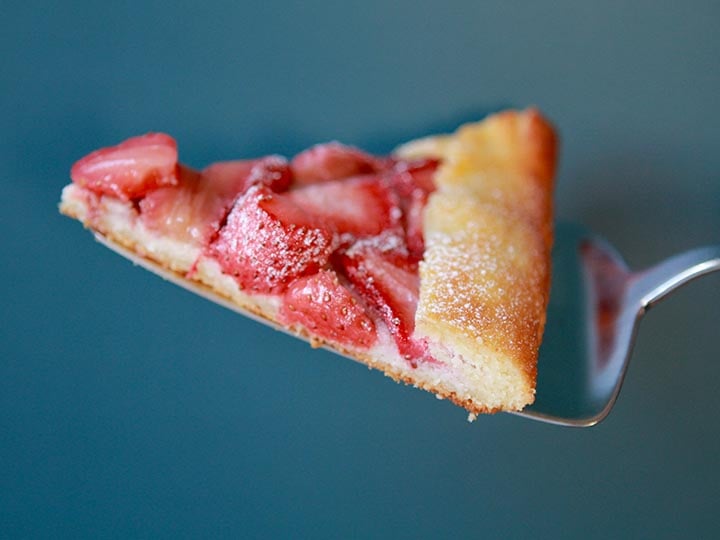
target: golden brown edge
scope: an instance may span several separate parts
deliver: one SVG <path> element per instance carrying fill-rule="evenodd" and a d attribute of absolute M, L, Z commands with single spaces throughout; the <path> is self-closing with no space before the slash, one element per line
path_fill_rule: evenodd
<path fill-rule="evenodd" d="M 524 111 L 528 116 L 530 125 L 528 137 L 529 147 L 528 155 L 526 159 L 529 174 L 536 178 L 545 191 L 549 194 L 546 203 L 544 222 L 542 228 L 546 251 L 545 256 L 548 266 L 543 287 L 544 295 L 544 308 L 541 313 L 541 318 L 538 329 L 538 346 L 531 364 L 524 366 L 527 374 L 534 382 L 535 388 L 537 380 L 537 367 L 540 347 L 542 340 L 547 319 L 547 312 L 550 296 L 552 273 L 552 248 L 554 241 L 554 194 L 558 155 L 558 135 L 556 130 L 550 122 L 541 114 L 537 108 L 533 107 Z"/>
<path fill-rule="evenodd" d="M 527 122 L 527 132 L 524 137 L 527 143 L 526 152 L 523 158 L 526 173 L 530 179 L 536 182 L 547 195 L 542 220 L 540 226 L 546 250 L 544 256 L 548 266 L 542 290 L 544 295 L 544 306 L 541 311 L 537 337 L 538 345 L 535 349 L 533 357 L 524 359 L 521 364 L 527 376 L 532 382 L 533 389 L 536 388 L 539 351 L 547 318 L 547 310 L 549 302 L 552 273 L 552 262 L 551 253 L 554 240 L 554 187 L 557 164 L 558 144 L 558 134 L 552 125 L 534 106 L 521 112 L 511 111 L 505 111 L 498 114 L 498 120 L 518 114 L 525 115 Z"/>
<path fill-rule="evenodd" d="M 542 196 L 534 202 L 540 205 L 539 212 L 532 216 L 525 208 L 508 208 L 503 205 L 498 206 L 498 212 L 506 215 L 506 219 L 532 224 L 532 229 L 538 230 L 537 239 L 543 247 L 541 258 L 547 267 L 542 281 L 535 292 L 541 296 L 543 308 L 538 313 L 537 333 L 534 346 L 515 357 L 515 363 L 525 375 L 526 384 L 534 396 L 537 379 L 537 361 L 547 316 L 552 269 L 551 252 L 553 240 L 553 196 L 558 142 L 555 130 L 536 108 L 530 108 L 523 111 L 508 110 L 489 116 L 472 129 L 482 128 L 486 133 L 490 132 L 506 139 L 513 156 L 512 164 L 529 184 L 535 184 Z M 436 145 L 433 137 L 422 139 L 417 146 L 412 141 L 406 145 L 416 157 L 428 156 L 444 158 L 454 151 L 453 135 L 438 136 Z M 463 147 L 463 151 L 475 149 Z M 513 136 L 508 136 L 508 131 L 512 132 Z M 468 197 L 473 197 L 469 190 Z"/>

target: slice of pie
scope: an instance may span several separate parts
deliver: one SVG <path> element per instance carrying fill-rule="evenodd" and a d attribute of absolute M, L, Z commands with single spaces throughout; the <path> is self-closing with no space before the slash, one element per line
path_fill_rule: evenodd
<path fill-rule="evenodd" d="M 313 346 L 326 346 L 466 408 L 471 413 L 520 410 L 534 400 L 537 361 L 549 293 L 550 253 L 552 238 L 552 194 L 556 147 L 554 131 L 536 110 L 504 112 L 458 129 L 455 133 L 416 140 L 399 147 L 392 156 L 378 157 L 335 142 L 317 145 L 288 160 L 278 156 L 214 163 L 199 171 L 178 163 L 176 142 L 166 134 L 147 134 L 89 154 L 72 166 L 72 183 L 64 189 L 60 209 L 103 237 L 184 280 L 190 280 L 236 306 L 309 340 Z"/>

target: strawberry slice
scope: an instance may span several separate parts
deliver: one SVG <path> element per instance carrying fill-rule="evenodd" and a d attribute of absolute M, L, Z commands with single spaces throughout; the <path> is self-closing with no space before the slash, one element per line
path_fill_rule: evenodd
<path fill-rule="evenodd" d="M 175 239 L 201 245 L 208 243 L 214 236 L 223 222 L 235 199 L 252 185 L 263 184 L 274 190 L 284 190 L 290 185 L 290 170 L 287 161 L 277 156 L 272 156 L 257 160 L 243 160 L 212 163 L 200 173 L 181 165 L 178 169 L 178 185 L 160 188 L 150 192 L 140 201 L 141 219 L 147 227 Z"/>
<path fill-rule="evenodd" d="M 289 188 L 292 181 L 292 171 L 288 162 L 283 156 L 272 155 L 257 160 L 251 170 L 250 174 L 245 183 L 246 190 L 253 185 L 260 184 L 264 185 L 276 192 L 282 192 Z"/>
<path fill-rule="evenodd" d="M 401 226 L 400 221 L 401 212 L 398 199 L 391 189 L 378 176 L 370 175 L 309 185 L 289 191 L 288 195 L 297 205 L 328 223 L 339 233 L 350 233 L 355 236 L 367 236 L 376 235 L 388 229 Z"/>
<path fill-rule="evenodd" d="M 373 345 L 377 338 L 374 323 L 349 290 L 339 282 L 337 274 L 332 270 L 321 270 L 319 273 L 298 279 L 292 283 L 286 292 L 280 314 L 286 324 L 300 324 L 319 337 L 348 346 L 366 349 Z"/>
<path fill-rule="evenodd" d="M 435 190 L 434 177 L 440 161 L 433 159 L 409 161 L 398 161 L 388 175 L 390 183 L 400 197 L 408 248 L 412 259 L 418 261 L 422 259 L 424 251 L 423 218 L 424 209 L 430 194 Z"/>
<path fill-rule="evenodd" d="M 212 184 L 217 186 L 220 190 L 237 193 L 243 193 L 253 185 L 260 184 L 265 185 L 275 192 L 281 192 L 287 190 L 290 185 L 292 177 L 290 166 L 286 159 L 280 156 L 271 155 L 257 160 L 239 160 L 219 162 L 214 163 L 203 169 L 202 173 Z"/>
<path fill-rule="evenodd" d="M 374 239 L 368 241 L 360 240 L 338 258 L 344 273 L 353 285 L 366 299 L 369 305 L 373 306 L 387 326 L 395 341 L 400 353 L 416 368 L 418 361 L 432 360 L 425 341 L 412 338 L 419 291 L 419 278 L 416 265 L 406 258 L 401 257 L 402 249 L 387 243 L 389 238 L 385 237 L 385 243 L 391 247 L 384 247 Z"/>
<path fill-rule="evenodd" d="M 422 159 L 410 161 L 397 161 L 388 175 L 393 186 L 402 197 L 409 197 L 415 190 L 419 189 L 428 194 L 433 192 L 436 188 L 434 181 L 435 174 L 439 165 L 439 160 L 433 159 Z"/>
<path fill-rule="evenodd" d="M 205 244 L 216 232 L 235 196 L 235 192 L 226 184 L 215 182 L 199 172 L 181 165 L 178 168 L 178 185 L 159 188 L 148 193 L 139 203 L 140 219 L 148 229 L 159 232 L 164 236 L 199 246 Z"/>
<path fill-rule="evenodd" d="M 177 184 L 176 170 L 178 157 L 177 144 L 173 138 L 163 133 L 150 133 L 145 135 L 131 138 L 115 146 L 100 149 L 86 156 L 75 163 L 70 171 L 73 182 L 100 195 L 109 195 L 125 200 L 138 198 L 159 187 Z"/>
<path fill-rule="evenodd" d="M 246 185 L 254 166 L 259 162 L 256 160 L 235 160 L 231 161 L 216 162 L 209 165 L 202 170 L 203 177 L 219 191 L 240 193 L 246 191 Z"/>
<path fill-rule="evenodd" d="M 382 168 L 381 163 L 372 156 L 356 148 L 335 142 L 331 142 L 314 146 L 293 157 L 291 164 L 295 181 L 298 185 L 303 185 L 340 179 L 358 175 L 373 173 L 378 171 Z"/>
<path fill-rule="evenodd" d="M 424 253 L 424 238 L 423 221 L 424 211 L 429 195 L 428 193 L 420 189 L 416 189 L 412 193 L 404 202 L 405 210 L 404 215 L 405 223 L 406 239 L 409 253 L 412 260 L 417 261 L 422 260 Z"/>
<path fill-rule="evenodd" d="M 323 221 L 307 213 L 293 202 L 287 194 L 275 194 L 265 185 L 256 185 L 251 187 L 245 195 L 237 199 L 216 239 L 210 246 L 209 253 L 217 259 L 225 272 L 235 277 L 240 287 L 258 293 L 283 293 L 292 279 L 315 273 L 326 266 L 336 243 L 336 237 Z"/>

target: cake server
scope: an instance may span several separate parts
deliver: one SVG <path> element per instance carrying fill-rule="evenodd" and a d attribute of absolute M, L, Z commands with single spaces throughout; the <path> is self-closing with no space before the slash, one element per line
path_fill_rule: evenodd
<path fill-rule="evenodd" d="M 576 224 L 560 224 L 556 226 L 553 254 L 553 278 L 545 332 L 539 358 L 536 400 L 532 405 L 515 414 L 531 419 L 564 426 L 587 427 L 597 424 L 609 414 L 618 397 L 631 355 L 639 323 L 646 312 L 669 294 L 690 281 L 708 273 L 720 270 L 720 245 L 698 248 L 672 257 L 648 269 L 632 272 L 615 249 L 600 237 Z M 130 260 L 170 281 L 223 306 L 283 331 L 283 329 L 242 309 L 209 289 L 182 277 L 138 256 L 96 232 L 96 240 Z"/>

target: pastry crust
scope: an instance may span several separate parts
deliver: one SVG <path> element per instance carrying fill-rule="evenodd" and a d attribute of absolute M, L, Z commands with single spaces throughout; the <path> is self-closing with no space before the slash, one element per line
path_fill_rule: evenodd
<path fill-rule="evenodd" d="M 461 127 L 455 134 L 424 138 L 404 145 L 395 152 L 401 157 L 437 157 L 443 160 L 434 180 L 438 188 L 430 197 L 424 216 L 425 255 L 420 267 L 420 295 L 416 318 L 416 334 L 426 337 L 437 363 L 421 363 L 414 368 L 400 355 L 382 322 L 377 319 L 378 343 L 370 350 L 357 350 L 319 339 L 301 325 L 283 329 L 308 340 L 314 346 L 325 346 L 382 371 L 393 379 L 426 389 L 467 409 L 471 414 L 520 409 L 534 400 L 537 354 L 542 335 L 549 292 L 550 250 L 552 239 L 552 189 L 555 164 L 555 137 L 552 129 L 536 110 L 503 112 L 480 122 Z M 159 237 L 145 228 L 132 203 L 93 194 L 76 185 L 66 186 L 59 210 L 142 258 L 144 266 L 176 281 L 192 281 L 201 293 L 217 297 L 278 327 L 278 299 L 271 296 L 246 294 L 230 276 L 224 275 L 216 261 L 190 245 Z"/>
<path fill-rule="evenodd" d="M 484 404 L 486 409 L 518 410 L 534 400 L 538 350 L 544 329 L 550 282 L 550 251 L 552 243 L 552 195 L 556 156 L 556 140 L 553 129 L 535 109 L 521 112 L 509 111 L 495 115 L 482 122 L 461 127 L 455 135 L 424 139 L 401 147 L 398 152 L 403 157 L 434 156 L 444 161 L 435 178 L 437 190 L 430 198 L 424 217 L 425 253 L 420 269 L 420 297 L 416 318 L 416 331 L 437 345 L 433 350 L 438 358 L 454 366 L 473 389 L 473 401 Z"/>

